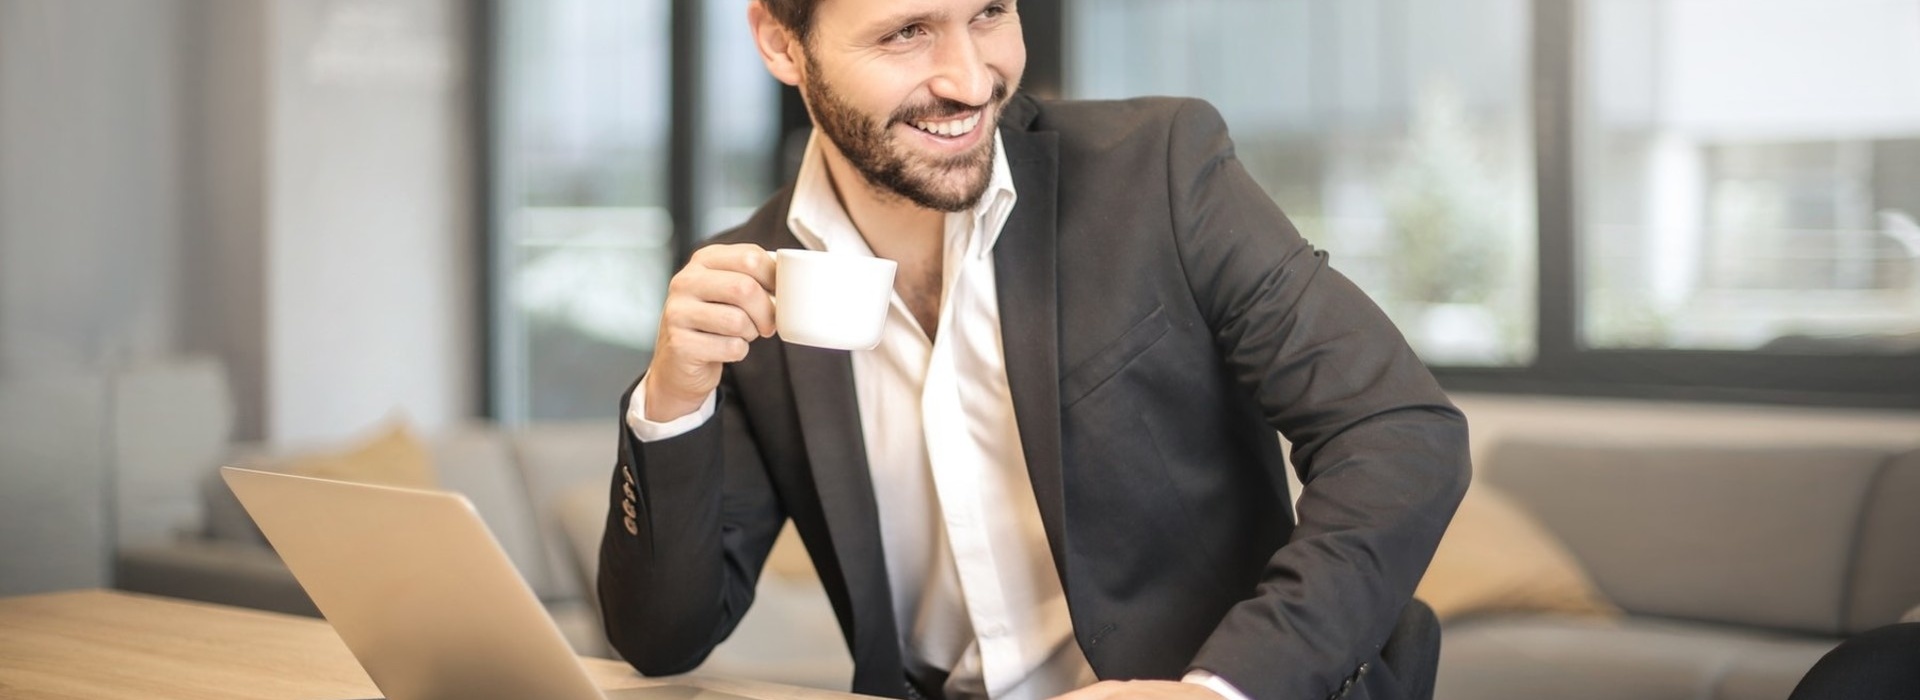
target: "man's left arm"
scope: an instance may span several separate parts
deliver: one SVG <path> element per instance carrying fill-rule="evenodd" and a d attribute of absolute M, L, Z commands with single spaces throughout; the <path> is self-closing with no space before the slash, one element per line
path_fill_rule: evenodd
<path fill-rule="evenodd" d="M 1383 312 L 1302 238 L 1237 160 L 1223 121 L 1210 105 L 1193 100 L 1179 110 L 1169 133 L 1169 190 L 1182 266 L 1221 352 L 1241 384 L 1255 395 L 1268 423 L 1288 437 L 1304 488 L 1297 504 L 1298 523 L 1288 543 L 1271 556 L 1253 595 L 1230 609 L 1190 665 L 1218 676 L 1252 698 L 1324 698 L 1380 649 L 1411 595 L 1468 484 L 1470 472 L 1465 421 Z"/>

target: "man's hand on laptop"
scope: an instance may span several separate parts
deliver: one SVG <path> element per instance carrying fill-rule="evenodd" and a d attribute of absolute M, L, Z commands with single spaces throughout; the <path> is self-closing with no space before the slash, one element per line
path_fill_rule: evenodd
<path fill-rule="evenodd" d="M 1206 686 L 1196 683 L 1173 681 L 1103 681 L 1056 697 L 1055 700 L 1224 700 L 1223 696 Z"/>

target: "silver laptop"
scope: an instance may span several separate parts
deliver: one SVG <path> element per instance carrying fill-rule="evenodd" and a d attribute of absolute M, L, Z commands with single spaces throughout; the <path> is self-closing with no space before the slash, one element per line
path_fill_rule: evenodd
<path fill-rule="evenodd" d="M 602 700 L 746 700 L 737 696 L 680 685 L 603 692 L 596 686 L 553 621 L 466 498 L 455 493 L 360 484 L 225 467 L 221 475 L 319 609 L 388 700 Z"/>

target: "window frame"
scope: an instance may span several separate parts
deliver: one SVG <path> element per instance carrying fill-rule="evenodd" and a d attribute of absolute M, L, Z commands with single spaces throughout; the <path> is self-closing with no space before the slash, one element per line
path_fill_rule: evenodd
<path fill-rule="evenodd" d="M 1479 392 L 1883 408 L 1920 408 L 1920 355 L 1803 355 L 1772 352 L 1668 349 L 1600 349 L 1583 347 L 1579 339 L 1581 274 L 1578 128 L 1581 111 L 1582 45 L 1581 0 L 1533 0 L 1532 75 L 1538 208 L 1537 355 L 1530 365 L 1507 368 L 1434 366 L 1432 371 L 1448 389 Z"/>
<path fill-rule="evenodd" d="M 1807 355 L 1772 352 L 1668 349 L 1600 349 L 1583 347 L 1579 339 L 1581 274 L 1578 128 L 1581 111 L 1581 0 L 1532 0 L 1529 68 L 1533 115 L 1537 212 L 1535 353 L 1531 363 L 1510 367 L 1430 366 L 1433 373 L 1448 390 L 1493 393 L 1882 408 L 1920 408 L 1920 355 Z M 500 15 L 499 1 L 488 0 L 474 25 L 474 65 L 479 74 L 473 94 L 479 191 L 487 193 L 477 213 L 480 244 L 481 347 L 487 379 L 478 397 L 484 414 L 498 419 L 518 412 L 502 405 L 498 383 L 514 359 L 499 347 L 502 270 L 494 250 L 499 236 L 495 197 L 495 81 L 501 73 L 494 29 Z M 699 241 L 697 168 L 703 167 L 698 136 L 708 107 L 700 93 L 705 12 L 702 0 L 668 0 L 672 17 L 669 211 L 675 223 L 672 238 L 678 268 Z M 1033 2 L 1020 7 L 1028 48 L 1028 65 L 1023 90 L 1048 98 L 1062 94 L 1068 16 L 1062 2 Z M 784 142 L 803 137 L 812 129 L 796 89 L 781 89 L 779 127 Z M 778 146 L 767 158 L 777 186 L 786 186 L 798 165 Z"/>

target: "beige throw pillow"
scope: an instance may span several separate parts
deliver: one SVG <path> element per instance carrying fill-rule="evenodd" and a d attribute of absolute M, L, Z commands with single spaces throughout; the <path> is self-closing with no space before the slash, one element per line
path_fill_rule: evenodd
<path fill-rule="evenodd" d="M 1469 490 L 1439 546 L 1434 559 L 1414 595 L 1429 604 L 1442 620 L 1480 612 L 1536 611 L 1603 616 L 1618 615 L 1620 611 L 1600 594 L 1572 554 L 1531 515 L 1498 488 L 1480 483 Z"/>
<path fill-rule="evenodd" d="M 436 488 L 437 482 L 429 449 L 404 422 L 395 420 L 369 438 L 344 449 L 307 453 L 287 458 L 275 465 L 275 469 L 284 473 L 346 481 L 416 488 Z"/>

